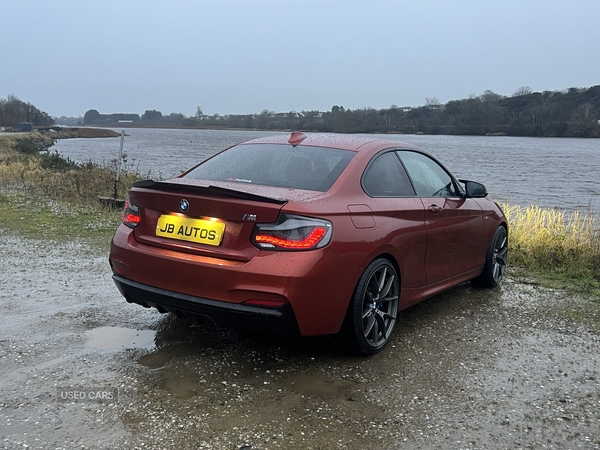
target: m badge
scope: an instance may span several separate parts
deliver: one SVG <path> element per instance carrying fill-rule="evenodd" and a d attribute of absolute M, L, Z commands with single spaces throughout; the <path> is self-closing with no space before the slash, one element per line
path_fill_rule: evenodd
<path fill-rule="evenodd" d="M 244 214 L 242 220 L 245 221 L 256 221 L 256 215 L 254 214 Z"/>

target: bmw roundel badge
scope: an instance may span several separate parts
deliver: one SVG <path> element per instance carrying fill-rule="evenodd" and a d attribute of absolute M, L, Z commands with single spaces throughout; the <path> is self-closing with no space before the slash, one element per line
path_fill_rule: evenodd
<path fill-rule="evenodd" d="M 182 212 L 186 212 L 189 208 L 189 203 L 186 199 L 182 199 L 181 201 L 180 199 L 180 203 L 179 205 L 180 209 Z"/>

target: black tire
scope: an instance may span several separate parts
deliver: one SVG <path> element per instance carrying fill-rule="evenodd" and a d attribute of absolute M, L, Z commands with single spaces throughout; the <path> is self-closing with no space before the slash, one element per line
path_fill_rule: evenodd
<path fill-rule="evenodd" d="M 497 230 L 487 251 L 485 265 L 481 274 L 476 278 L 470 281 L 474 286 L 488 288 L 492 288 L 498 285 L 502 280 L 507 265 L 508 249 L 508 236 L 506 228 L 500 226 Z"/>
<path fill-rule="evenodd" d="M 400 290 L 400 283 L 396 269 L 387 259 L 379 258 L 370 263 L 361 276 L 353 294 L 345 319 L 343 330 L 347 344 L 352 352 L 362 355 L 370 355 L 379 352 L 389 340 L 395 324 L 398 311 L 398 305 Z"/>

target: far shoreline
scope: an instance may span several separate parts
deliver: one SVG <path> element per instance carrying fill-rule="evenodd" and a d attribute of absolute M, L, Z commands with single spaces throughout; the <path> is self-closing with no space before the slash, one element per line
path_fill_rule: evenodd
<path fill-rule="evenodd" d="M 56 133 L 55 139 L 119 137 L 122 134 L 113 130 L 118 129 L 156 129 L 201 130 L 230 131 L 246 131 L 287 133 L 297 131 L 309 133 L 355 134 L 354 133 L 324 132 L 316 130 L 294 129 L 289 128 L 283 129 L 271 129 L 218 126 L 193 126 L 171 125 L 151 125 L 151 124 L 140 126 L 127 123 L 115 123 L 115 124 L 71 126 L 64 126 L 58 125 L 40 128 L 35 129 L 42 132 L 48 132 L 51 130 L 62 129 Z M 390 132 L 356 133 L 357 134 L 392 135 L 421 136 L 451 136 L 498 137 L 535 138 L 578 139 L 598 139 L 597 137 L 551 136 L 514 136 L 503 132 L 480 134 L 430 134 L 422 132 L 406 133 L 395 131 Z"/>

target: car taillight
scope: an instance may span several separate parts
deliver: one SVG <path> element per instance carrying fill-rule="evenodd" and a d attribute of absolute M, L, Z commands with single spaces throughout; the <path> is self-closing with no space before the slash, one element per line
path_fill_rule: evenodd
<path fill-rule="evenodd" d="M 139 214 L 139 207 L 132 203 L 128 197 L 125 202 L 125 203 L 122 215 L 122 220 L 123 224 L 131 228 L 135 228 L 140 222 L 141 218 Z"/>
<path fill-rule="evenodd" d="M 252 237 L 252 241 L 254 245 L 261 249 L 268 250 L 309 250 L 321 248 L 329 243 L 332 235 L 332 224 L 325 220 L 306 217 L 290 215 L 281 215 L 277 222 L 270 224 L 257 224 Z"/>

